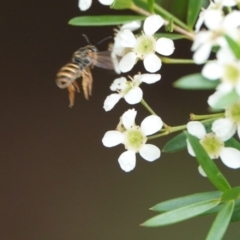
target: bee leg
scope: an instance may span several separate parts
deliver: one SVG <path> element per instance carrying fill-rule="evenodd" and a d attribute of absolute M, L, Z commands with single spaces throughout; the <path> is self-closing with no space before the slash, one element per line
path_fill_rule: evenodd
<path fill-rule="evenodd" d="M 90 95 L 92 94 L 92 84 L 93 80 L 91 72 L 89 68 L 86 69 L 86 70 L 82 72 L 82 85 L 85 98 L 88 100 Z"/>
<path fill-rule="evenodd" d="M 78 84 L 77 81 L 75 81 L 72 83 L 74 87 L 76 92 L 80 92 L 80 89 Z"/>
<path fill-rule="evenodd" d="M 68 86 L 69 98 L 69 103 L 70 101 L 69 107 L 72 107 L 74 105 L 75 95 L 75 89 L 73 85 L 72 84 Z"/>

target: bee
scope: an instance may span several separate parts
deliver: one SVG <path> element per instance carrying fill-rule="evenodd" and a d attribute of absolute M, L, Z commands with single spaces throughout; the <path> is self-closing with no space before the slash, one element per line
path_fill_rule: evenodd
<path fill-rule="evenodd" d="M 111 56 L 111 51 L 105 51 L 99 52 L 96 46 L 92 45 L 91 44 L 85 34 L 84 36 L 88 44 L 88 45 L 80 48 L 76 51 L 73 54 L 71 62 L 64 65 L 58 72 L 56 76 L 56 83 L 58 87 L 63 89 L 67 87 L 69 94 L 69 100 L 70 102 L 69 107 L 72 107 L 74 104 L 75 96 L 75 92 L 80 92 L 80 88 L 76 80 L 82 76 L 82 86 L 85 99 L 89 100 L 89 96 L 92 94 L 92 90 L 93 78 L 91 73 L 91 69 L 95 66 L 106 69 L 112 70 L 114 68 Z M 96 44 L 97 45 L 110 38 L 108 37 Z"/>

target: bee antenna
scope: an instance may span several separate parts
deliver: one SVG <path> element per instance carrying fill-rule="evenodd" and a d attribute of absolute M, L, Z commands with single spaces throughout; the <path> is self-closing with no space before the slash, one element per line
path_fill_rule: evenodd
<path fill-rule="evenodd" d="M 105 41 L 109 39 L 112 39 L 112 36 L 109 36 L 103 39 L 97 43 L 96 42 L 96 46 L 99 45 Z"/>
<path fill-rule="evenodd" d="M 81 35 L 85 38 L 85 39 L 88 44 L 92 45 L 89 40 L 87 36 L 84 34 Z"/>

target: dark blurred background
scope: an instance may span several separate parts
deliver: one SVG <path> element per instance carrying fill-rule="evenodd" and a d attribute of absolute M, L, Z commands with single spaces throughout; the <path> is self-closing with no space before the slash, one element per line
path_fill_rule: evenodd
<path fill-rule="evenodd" d="M 0 240 L 89 240 L 94 239 L 103 240 L 153 240 L 162 239 L 167 240 L 178 239 L 183 240 L 204 239 L 214 216 L 203 217 L 163 228 L 146 228 L 138 225 L 155 214 L 148 209 L 160 201 L 198 192 L 215 190 L 208 180 L 198 175 L 196 160 L 189 156 L 186 150 L 179 154 L 162 154 L 160 159 L 152 163 L 148 163 L 138 156 L 136 169 L 129 173 L 122 172 L 117 161 L 118 157 L 124 149 L 122 145 L 107 150 L 102 144 L 101 140 L 105 132 L 114 128 L 123 112 L 130 108 L 123 99 L 112 111 L 106 113 L 103 109 L 103 101 L 110 92 L 109 87 L 112 81 L 118 77 L 114 72 L 95 68 L 93 72 L 94 81 L 93 95 L 89 101 L 85 100 L 82 93 L 77 94 L 75 105 L 71 110 L 68 106 L 68 90 L 61 90 L 55 84 L 55 75 L 59 68 L 70 60 L 73 52 L 87 43 L 81 35 L 85 33 L 93 44 L 112 34 L 112 27 L 74 27 L 67 24 L 72 17 L 83 15 L 108 14 L 110 10 L 95 0 L 91 9 L 86 12 L 80 12 L 77 1 L 51 0 L 36 1 L 1 1 L 1 39 L 0 43 L 1 65 L 1 123 L 0 134 L 1 138 L 0 165 Z M 154 85 L 142 85 L 145 99 L 167 124 L 174 125 L 186 124 L 190 112 L 204 114 L 207 110 L 206 99 L 212 92 L 188 92 L 172 88 L 172 82 L 181 76 L 198 71 L 199 67 L 179 65 L 163 66 L 161 70 L 162 80 Z M 190 41 L 176 41 L 176 50 L 172 57 L 179 58 L 191 58 Z M 234 171 L 224 168 L 219 160 L 218 164 L 233 186 L 239 184 L 239 171 Z M 224 239 L 240 239 L 239 222 L 231 225 Z M 133 107 L 138 110 L 137 123 L 141 122 L 148 114 L 140 104 Z M 161 148 L 170 137 L 151 141 Z M 134 74 L 140 70 L 144 72 L 141 61 L 130 74 Z M 106 50 L 108 42 L 100 45 L 100 50 Z M 122 12 L 112 12 L 117 15 Z"/>

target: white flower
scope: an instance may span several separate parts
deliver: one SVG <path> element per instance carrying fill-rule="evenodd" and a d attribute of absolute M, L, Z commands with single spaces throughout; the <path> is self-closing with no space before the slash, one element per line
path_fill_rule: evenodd
<path fill-rule="evenodd" d="M 120 39 L 120 44 L 126 48 L 129 48 L 130 50 L 128 53 L 124 55 L 122 59 L 120 60 L 119 67 L 122 72 L 127 72 L 131 70 L 137 61 L 137 60 L 142 58 L 145 69 L 149 72 L 154 72 L 158 71 L 161 67 L 161 61 L 155 53 L 155 51 L 160 54 L 167 56 L 172 54 L 174 50 L 174 44 L 172 40 L 164 37 L 157 40 L 153 36 L 156 31 L 163 25 L 164 21 L 159 15 L 154 15 L 147 17 L 144 23 L 143 28 L 143 32 L 144 32 L 142 36 L 136 38 L 132 32 L 127 29 L 123 30 Z"/>
<path fill-rule="evenodd" d="M 212 130 L 215 132 L 216 136 L 223 138 L 221 139 L 226 139 L 226 140 L 233 136 L 236 132 L 237 131 L 239 139 L 240 137 L 240 102 L 236 102 L 225 110 L 225 118 L 221 118 L 214 121 L 212 125 Z"/>
<path fill-rule="evenodd" d="M 208 58 L 211 52 L 212 46 L 217 46 L 224 47 L 228 45 L 223 34 L 227 34 L 233 38 L 238 34 L 238 29 L 237 29 L 240 25 L 240 11 L 234 10 L 230 13 L 224 17 L 222 10 L 216 9 L 210 9 L 204 13 L 203 20 L 204 24 L 208 27 L 209 31 L 201 31 L 196 34 L 194 42 L 192 46 L 191 50 L 195 52 L 193 56 L 193 60 L 198 64 L 204 63 Z"/>
<path fill-rule="evenodd" d="M 141 21 L 133 21 L 123 25 L 118 29 L 114 29 L 115 31 L 114 43 L 111 45 L 110 46 L 111 55 L 116 73 L 120 74 L 121 72 L 119 68 L 119 59 L 129 51 L 131 50 L 129 49 L 128 49 L 121 45 L 121 40 L 123 32 L 123 30 L 127 29 L 131 31 L 134 31 L 140 28 L 141 26 Z"/>
<path fill-rule="evenodd" d="M 231 136 L 231 134 L 228 134 L 228 139 L 225 131 L 225 133 L 217 131 L 219 130 L 217 124 L 212 126 L 212 131 L 214 132 L 208 133 L 207 133 L 204 126 L 201 122 L 195 121 L 193 122 L 189 122 L 187 125 L 187 129 L 190 134 L 196 136 L 196 137 L 201 140 L 199 141 L 211 159 L 215 159 L 219 157 L 226 166 L 233 169 L 240 168 L 240 151 L 234 148 L 230 147 L 225 147 L 224 145 L 224 141 L 228 140 Z M 194 150 L 193 149 L 190 143 L 187 138 L 187 148 L 190 155 L 195 156 Z M 200 166 L 199 171 L 203 176 L 203 171 Z"/>
<path fill-rule="evenodd" d="M 92 3 L 92 0 L 79 0 L 78 3 L 78 7 L 79 7 L 81 11 L 85 11 L 89 9 Z M 106 5 L 110 5 L 115 1 L 113 0 L 98 0 L 101 4 Z"/>
<path fill-rule="evenodd" d="M 236 59 L 231 50 L 227 47 L 220 49 L 217 53 L 217 60 L 209 62 L 210 63 L 205 64 L 205 65 L 202 70 L 202 75 L 210 80 L 215 80 L 220 79 L 221 83 L 218 85 L 217 90 L 221 91 L 223 96 L 224 95 L 235 89 L 239 96 L 240 94 L 240 61 Z"/>
<path fill-rule="evenodd" d="M 126 77 L 121 77 L 114 80 L 114 81 L 110 87 L 111 90 L 117 92 L 110 95 L 105 99 L 103 109 L 104 107 L 105 111 L 110 111 L 122 97 L 125 99 L 127 103 L 132 104 L 136 104 L 140 102 L 142 98 L 143 94 L 142 89 L 138 86 L 143 82 L 144 82 L 148 84 L 154 83 L 160 80 L 161 76 L 160 74 L 139 74 L 130 79 L 132 80 L 131 81 L 127 81 Z"/>
<path fill-rule="evenodd" d="M 118 159 L 120 166 L 126 173 L 134 169 L 136 164 L 136 153 L 138 153 L 147 161 L 151 162 L 159 158 L 161 153 L 159 148 L 154 145 L 150 144 L 146 144 L 147 140 L 147 136 L 155 133 L 161 129 L 163 125 L 161 118 L 155 115 L 151 115 L 145 118 L 142 122 L 140 126 L 135 124 L 135 119 L 137 112 L 133 109 L 127 111 L 122 115 L 121 119 L 121 123 L 123 126 L 123 131 L 114 130 L 106 132 L 102 140 L 104 146 L 108 147 L 112 147 L 122 143 L 125 147 L 126 151 L 121 154 Z"/>

